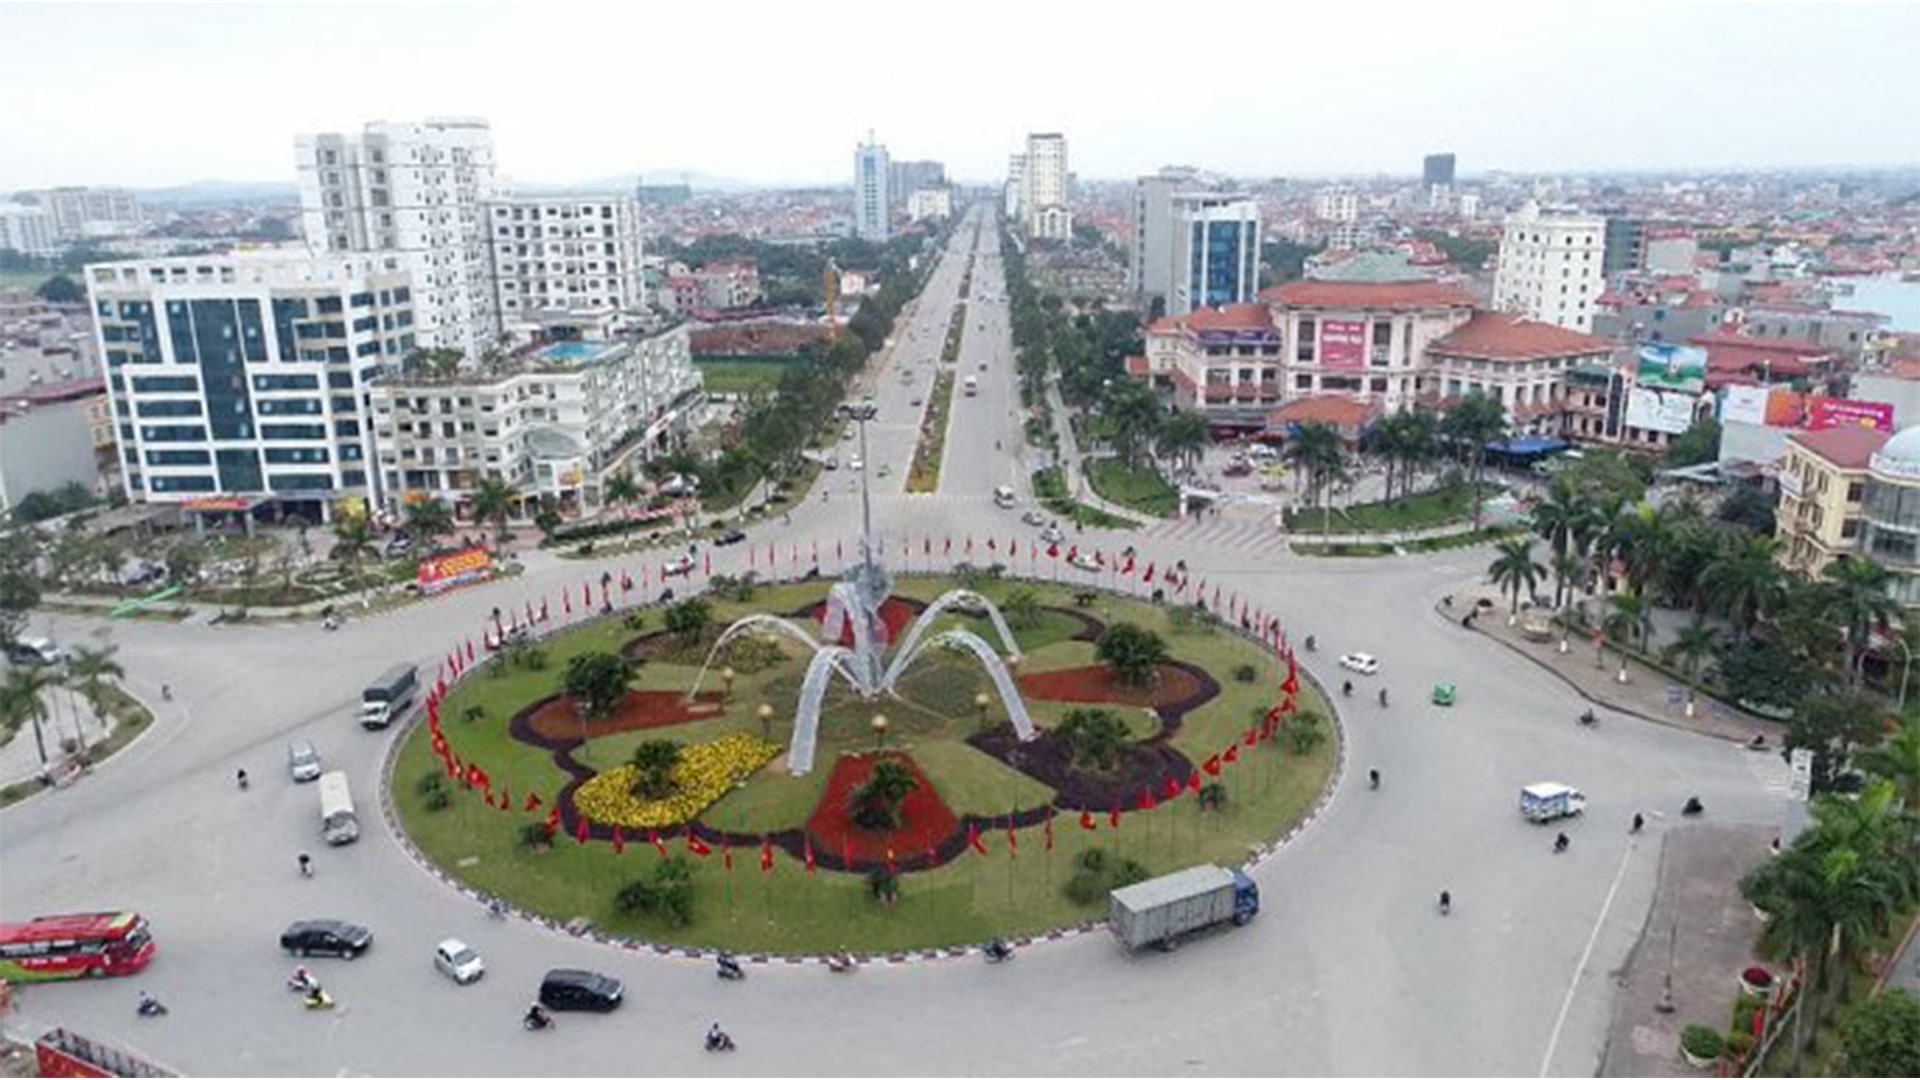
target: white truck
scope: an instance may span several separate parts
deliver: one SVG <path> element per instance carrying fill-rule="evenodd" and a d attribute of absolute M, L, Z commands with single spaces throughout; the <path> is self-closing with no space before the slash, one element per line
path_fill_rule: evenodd
<path fill-rule="evenodd" d="M 1522 815 L 1529 821 L 1536 824 L 1544 824 L 1561 818 L 1575 816 L 1584 812 L 1587 797 L 1580 790 L 1559 782 L 1540 782 L 1527 785 L 1521 789 L 1520 808 Z"/>
<path fill-rule="evenodd" d="M 319 778 L 318 788 L 320 802 L 322 837 L 330 845 L 339 845 L 354 842 L 360 833 L 346 773 L 336 770 L 324 774 Z"/>
<path fill-rule="evenodd" d="M 1111 891 L 1108 926 L 1127 949 L 1133 950 L 1152 945 L 1167 951 L 1177 947 L 1183 937 L 1227 922 L 1242 926 L 1259 912 L 1259 887 L 1240 870 L 1230 870 L 1209 864 L 1189 868 Z"/>

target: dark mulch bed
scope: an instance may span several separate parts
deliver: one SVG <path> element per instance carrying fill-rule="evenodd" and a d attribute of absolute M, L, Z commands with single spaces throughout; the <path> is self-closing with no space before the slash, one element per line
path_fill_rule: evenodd
<path fill-rule="evenodd" d="M 725 711 L 721 692 L 703 692 L 690 704 L 679 691 L 629 691 L 622 703 L 611 714 L 587 721 L 584 727 L 575 712 L 572 698 L 568 695 L 558 695 L 538 701 L 515 720 L 513 729 L 517 737 L 523 730 L 546 744 L 577 742 L 584 736 L 589 739 L 624 731 L 667 726 L 716 717 Z"/>
<path fill-rule="evenodd" d="M 1096 771 L 1073 768 L 1071 740 L 1051 731 L 1043 731 L 1031 742 L 1019 743 L 1010 725 L 1002 725 L 990 731 L 969 736 L 968 743 L 1058 791 L 1053 804 L 1062 810 L 1125 811 L 1136 809 L 1143 792 L 1151 792 L 1155 801 L 1162 797 L 1169 780 L 1184 786 L 1196 768 L 1186 757 L 1163 741 L 1164 735 L 1153 740 L 1128 746 L 1113 771 Z"/>
<path fill-rule="evenodd" d="M 1094 704 L 1114 704 L 1156 709 L 1171 731 L 1182 717 L 1218 695 L 1220 685 L 1201 668 L 1179 661 L 1169 661 L 1160 665 L 1156 678 L 1148 686 L 1133 686 L 1119 683 L 1105 664 L 1018 675 L 1017 683 L 1023 695 L 1029 699 Z"/>
<path fill-rule="evenodd" d="M 957 819 L 909 754 L 891 751 L 881 755 L 844 755 L 835 762 L 826 790 L 805 825 L 817 864 L 832 868 L 847 869 L 845 854 L 850 847 L 856 871 L 886 865 L 888 849 L 894 852 L 896 869 L 903 864 L 924 862 L 927 853 L 952 838 L 958 829 Z M 919 786 L 904 799 L 901 828 L 890 832 L 875 832 L 860 827 L 851 820 L 853 794 L 866 781 L 875 764 L 884 759 L 897 762 L 910 769 Z"/>

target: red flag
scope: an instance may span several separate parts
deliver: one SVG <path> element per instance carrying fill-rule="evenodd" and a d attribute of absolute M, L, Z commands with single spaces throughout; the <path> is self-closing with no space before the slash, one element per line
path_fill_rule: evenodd
<path fill-rule="evenodd" d="M 923 537 L 923 556 L 930 556 L 931 552 L 931 541 L 930 537 Z"/>
<path fill-rule="evenodd" d="M 1143 574 L 1142 578 L 1143 582 L 1150 584 L 1155 580 L 1155 563 L 1149 562 Z"/>
<path fill-rule="evenodd" d="M 946 537 L 943 542 L 943 555 L 951 554 L 952 544 L 951 537 Z"/>
<path fill-rule="evenodd" d="M 1018 550 L 1018 542 L 1016 538 L 1009 541 L 1009 559 L 1017 558 Z"/>
<path fill-rule="evenodd" d="M 612 849 L 615 855 L 623 855 L 625 850 L 625 841 L 621 830 L 617 825 L 613 827 L 612 838 Z"/>
<path fill-rule="evenodd" d="M 1119 828 L 1121 821 L 1121 811 L 1117 806 L 1109 812 L 1109 828 Z"/>
<path fill-rule="evenodd" d="M 1045 823 L 1044 838 L 1044 847 L 1047 852 L 1052 852 L 1054 844 L 1054 834 L 1053 827 L 1054 811 L 1050 805 Z"/>
<path fill-rule="evenodd" d="M 466 663 L 474 662 L 475 654 L 473 642 L 470 637 L 466 643 Z"/>
<path fill-rule="evenodd" d="M 997 541 L 993 538 L 989 537 L 986 542 L 988 550 L 991 552 L 998 552 Z"/>
<path fill-rule="evenodd" d="M 971 557 L 973 550 L 973 539 L 969 536 L 965 542 L 965 553 Z"/>
<path fill-rule="evenodd" d="M 543 597 L 539 615 L 541 622 L 550 621 L 550 614 L 549 601 Z"/>
<path fill-rule="evenodd" d="M 1007 837 L 1010 856 L 1017 854 L 1017 836 L 1012 814 L 1010 813 L 1008 819 L 1007 830 Z"/>
<path fill-rule="evenodd" d="M 633 585 L 632 575 L 623 569 L 620 580 L 621 589 L 623 594 L 631 592 Z"/>
<path fill-rule="evenodd" d="M 1220 591 L 1217 583 L 1213 586 L 1212 599 L 1212 606 L 1217 609 L 1220 602 Z"/>
<path fill-rule="evenodd" d="M 1218 776 L 1221 768 L 1221 759 L 1219 753 L 1209 757 L 1203 764 L 1203 768 L 1209 776 Z M 1197 775 L 1195 781 L 1197 785 Z"/>
<path fill-rule="evenodd" d="M 1094 554 L 1094 561 L 1096 566 L 1103 568 L 1106 566 L 1106 558 L 1102 551 L 1096 550 Z"/>
<path fill-rule="evenodd" d="M 809 834 L 803 832 L 803 854 L 806 871 L 810 876 L 815 873 L 815 859 Z"/>
<path fill-rule="evenodd" d="M 648 835 L 648 841 L 651 845 L 661 857 L 667 856 L 668 852 L 660 836 L 657 828 L 649 828 Z"/>
<path fill-rule="evenodd" d="M 1201 786 L 1200 772 L 1196 770 L 1189 774 L 1187 786 L 1189 790 L 1196 793 L 1200 790 Z"/>
<path fill-rule="evenodd" d="M 730 841 L 723 833 L 722 846 L 722 851 L 724 868 L 730 873 L 733 868 L 733 858 L 731 848 Z"/>
<path fill-rule="evenodd" d="M 1173 778 L 1168 776 L 1163 786 L 1162 797 L 1169 800 L 1178 798 L 1182 791 L 1182 785 Z"/>
<path fill-rule="evenodd" d="M 1260 727 L 1256 726 L 1248 730 L 1245 734 L 1242 740 L 1243 744 L 1249 747 L 1256 745 L 1260 736 Z"/>
<path fill-rule="evenodd" d="M 697 835 L 690 828 L 687 834 L 687 847 L 690 853 L 696 856 L 705 857 L 711 855 L 712 848 Z"/>
<path fill-rule="evenodd" d="M 1059 547 L 1057 543 L 1050 543 L 1046 551 L 1050 558 L 1058 559 L 1060 552 Z"/>
<path fill-rule="evenodd" d="M 1083 830 L 1094 831 L 1097 827 L 1090 810 L 1083 810 L 1080 819 L 1080 826 Z"/>
<path fill-rule="evenodd" d="M 1120 574 L 1130 577 L 1133 574 L 1135 566 L 1135 559 L 1131 556 L 1127 556 Z"/>
<path fill-rule="evenodd" d="M 530 812 L 538 808 L 542 803 L 542 798 L 536 793 L 530 792 L 526 795 L 523 807 L 523 811 Z"/>
<path fill-rule="evenodd" d="M 838 560 L 844 561 L 843 544 L 841 540 L 836 540 L 835 546 L 836 558 Z"/>
<path fill-rule="evenodd" d="M 506 810 L 510 808 L 512 802 L 510 794 L 510 789 L 507 785 L 503 785 L 503 788 L 499 796 L 498 808 L 502 810 Z"/>
<path fill-rule="evenodd" d="M 570 592 L 563 590 L 563 614 L 570 615 L 572 611 L 570 596 Z"/>
<path fill-rule="evenodd" d="M 984 855 L 988 853 L 980 833 L 977 823 L 970 823 L 968 829 L 968 843 L 978 853 Z"/>
<path fill-rule="evenodd" d="M 547 820 L 550 830 L 557 827 L 561 821 L 561 809 L 557 803 L 551 807 Z"/>
<path fill-rule="evenodd" d="M 1239 760 L 1240 743 L 1236 742 L 1229 746 L 1225 752 L 1221 755 L 1221 759 L 1224 763 L 1231 764 L 1237 764 Z"/>
<path fill-rule="evenodd" d="M 493 809 L 496 805 L 495 798 L 491 791 L 487 791 L 483 797 L 484 804 Z"/>
<path fill-rule="evenodd" d="M 712 573 L 711 565 L 712 559 L 711 551 L 709 550 L 703 554 L 703 574 L 710 577 Z"/>
<path fill-rule="evenodd" d="M 763 834 L 763 843 L 760 858 L 760 862 L 763 873 L 771 872 L 774 862 L 773 848 L 769 837 Z"/>
<path fill-rule="evenodd" d="M 582 609 L 591 607 L 591 594 L 589 584 L 583 581 L 582 584 Z"/>
<path fill-rule="evenodd" d="M 1150 789 L 1144 786 L 1136 805 L 1138 810 L 1149 811 L 1155 809 L 1157 804 Z"/>
<path fill-rule="evenodd" d="M 610 604 L 610 579 L 603 578 L 601 585 L 601 598 L 603 607 Z"/>
<path fill-rule="evenodd" d="M 889 847 L 886 851 L 886 862 L 887 872 L 889 876 L 897 876 L 897 866 L 895 852 L 893 848 Z"/>
<path fill-rule="evenodd" d="M 577 818 L 576 839 L 578 843 L 583 845 L 589 840 L 590 826 L 588 818 L 583 814 L 579 814 Z"/>

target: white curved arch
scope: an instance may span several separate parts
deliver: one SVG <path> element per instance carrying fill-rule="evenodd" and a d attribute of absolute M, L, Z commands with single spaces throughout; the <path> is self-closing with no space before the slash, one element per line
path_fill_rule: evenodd
<path fill-rule="evenodd" d="M 729 625 L 716 641 L 685 698 L 691 702 L 697 693 L 711 665 L 723 647 L 741 634 L 755 628 L 764 627 L 781 632 L 816 651 L 821 648 L 820 642 L 804 628 L 783 617 L 761 613 L 746 616 Z"/>
<path fill-rule="evenodd" d="M 985 609 L 1009 657 L 1017 660 L 1021 655 L 1017 642 L 997 606 L 976 592 L 965 589 L 955 589 L 944 593 L 929 605 L 913 623 L 880 682 L 882 688 L 891 692 L 898 677 L 916 653 L 919 640 L 931 623 L 951 607 L 964 602 L 971 602 Z"/>
<path fill-rule="evenodd" d="M 816 747 L 821 705 L 833 675 L 836 671 L 864 696 L 869 692 L 854 675 L 846 663 L 854 654 L 843 646 L 825 645 L 818 647 L 806 670 L 796 708 L 788 758 L 789 774 L 802 777 L 811 771 Z"/>
<path fill-rule="evenodd" d="M 1021 742 L 1032 741 L 1036 733 L 1023 701 L 1003 660 L 983 639 L 967 629 L 952 629 L 939 634 L 910 651 L 904 651 L 896 661 L 896 666 L 902 670 L 928 648 L 936 646 L 959 645 L 970 651 L 981 664 L 992 680 Z"/>

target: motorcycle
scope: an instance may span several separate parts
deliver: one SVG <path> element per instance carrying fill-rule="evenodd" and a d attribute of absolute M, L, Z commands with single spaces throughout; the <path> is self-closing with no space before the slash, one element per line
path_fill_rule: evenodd
<path fill-rule="evenodd" d="M 736 1049 L 736 1045 L 730 1035 L 717 1029 L 708 1033 L 705 1040 L 705 1050 L 709 1052 L 730 1052 Z"/>
<path fill-rule="evenodd" d="M 242 791 L 248 790 L 250 785 L 250 779 L 245 769 L 238 769 L 236 776 L 237 788 Z"/>
<path fill-rule="evenodd" d="M 730 981 L 739 981 L 745 978 L 744 969 L 730 956 L 723 954 L 716 958 L 716 975 L 723 980 Z"/>
<path fill-rule="evenodd" d="M 167 1015 L 169 1010 L 159 1000 L 143 993 L 136 1009 L 138 1016 L 151 1018 Z"/>
<path fill-rule="evenodd" d="M 1014 950 L 1004 942 L 996 940 L 988 943 L 982 951 L 989 963 L 999 963 L 1013 959 Z"/>
<path fill-rule="evenodd" d="M 831 972 L 844 974 L 853 972 L 857 969 L 857 965 L 851 956 L 844 954 L 840 954 L 828 957 L 826 963 Z"/>
<path fill-rule="evenodd" d="M 1577 720 L 1581 726 L 1596 727 L 1598 723 L 1597 713 L 1590 709 L 1580 714 Z"/>
<path fill-rule="evenodd" d="M 1381 707 L 1387 707 L 1388 703 L 1388 692 L 1386 688 L 1382 687 L 1378 693 L 1378 700 Z"/>
<path fill-rule="evenodd" d="M 324 1010 L 333 1008 L 335 1002 L 331 995 L 320 986 L 316 985 L 302 998 L 302 1005 L 309 1010 Z"/>
<path fill-rule="evenodd" d="M 526 1030 L 533 1031 L 545 1030 L 552 1027 L 555 1022 L 546 1009 L 536 1004 L 523 1016 L 523 1026 Z"/>
<path fill-rule="evenodd" d="M 1317 643 L 1316 638 L 1312 635 L 1307 635 L 1304 640 L 1304 645 L 1307 652 L 1314 652 L 1317 648 Z"/>
<path fill-rule="evenodd" d="M 1704 807 L 1698 797 L 1689 797 L 1682 809 L 1682 814 L 1686 816 L 1698 816 L 1704 812 Z"/>

